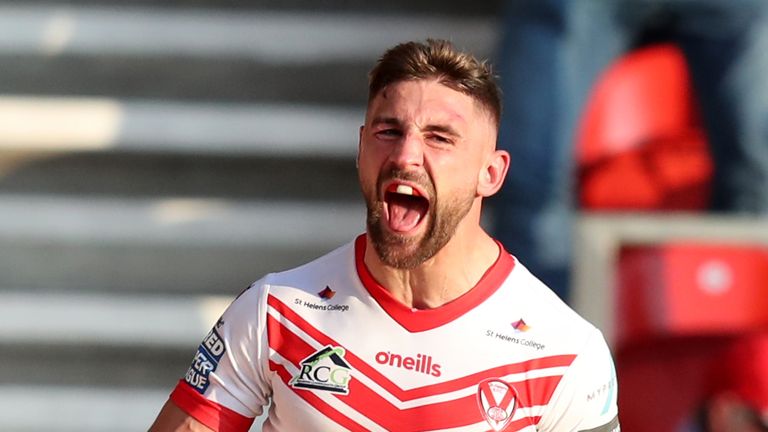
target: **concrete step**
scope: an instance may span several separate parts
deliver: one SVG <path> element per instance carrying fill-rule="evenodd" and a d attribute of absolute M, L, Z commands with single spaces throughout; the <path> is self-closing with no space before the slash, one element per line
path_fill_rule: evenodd
<path fill-rule="evenodd" d="M 364 120 L 363 107 L 354 109 L 281 104 L 255 104 L 191 103 L 137 100 L 118 100 L 107 98 L 50 98 L 15 96 L 1 96 L 0 101 L 0 151 L 31 152 L 120 151 L 181 154 L 328 157 L 352 157 L 356 152 L 359 127 Z"/>
<path fill-rule="evenodd" d="M 137 295 L 108 293 L 0 291 L 0 343 L 4 348 L 0 354 L 0 360 L 4 366 L 0 371 L 0 382 L 5 384 L 34 385 L 83 386 L 102 388 L 115 387 L 133 389 L 162 385 L 170 388 L 183 375 L 197 346 L 235 296 L 199 296 Z"/>
<path fill-rule="evenodd" d="M 0 361 L 4 367 L 0 369 L 0 423 L 3 431 L 38 432 L 51 430 L 66 431 L 123 431 L 146 430 L 173 387 L 186 370 L 196 347 L 232 299 L 226 296 L 137 296 L 84 293 L 32 293 L 3 291 L 0 296 Z M 257 423 L 251 431 L 260 430 Z"/>
<path fill-rule="evenodd" d="M 495 18 L 420 16 L 401 14 L 345 14 L 296 11 L 292 12 L 199 10 L 97 6 L 32 5 L 26 6 L 0 4 L 0 55 L 35 53 L 42 55 L 108 55 L 200 57 L 214 60 L 251 59 L 270 64 L 287 64 L 349 60 L 372 61 L 387 47 L 404 40 L 440 37 L 448 38 L 479 55 L 488 56 L 494 47 L 497 34 Z"/>
<path fill-rule="evenodd" d="M 110 293 L 0 291 L 0 339 L 3 345 L 60 347 L 65 346 L 113 348 L 125 349 L 138 347 L 165 350 L 180 349 L 192 352 L 234 297 L 226 295 L 171 296 L 167 295 L 137 295 Z"/>
<path fill-rule="evenodd" d="M 109 95 L 125 97 L 251 101 L 284 101 L 344 104 L 365 102 L 366 71 L 383 49 L 403 40 L 445 37 L 485 57 L 491 57 L 496 46 L 497 24 L 493 17 L 470 17 L 352 14 L 298 11 L 289 12 L 255 11 L 196 10 L 137 7 L 16 5 L 0 4 L 0 60 L 6 66 L 0 70 L 0 92 L 40 95 Z"/>
<path fill-rule="evenodd" d="M 363 121 L 362 109 L 304 106 L 285 104 L 192 103 L 96 98 L 59 98 L 0 96 L 0 192 L 13 193 L 107 194 L 157 196 L 205 196 L 291 200 L 355 200 L 359 197 L 354 161 L 357 150 L 358 130 Z"/>
<path fill-rule="evenodd" d="M 118 388 L 102 389 L 75 386 L 71 387 L 4 385 L 0 387 L 0 403 L 3 408 L 0 412 L 0 424 L 5 432 L 40 432 L 56 430 L 62 432 L 123 432 L 147 430 L 167 398 L 170 391 L 164 388 L 144 389 L 122 389 Z"/>
<path fill-rule="evenodd" d="M 170 390 L 162 387 L 139 389 L 105 388 L 93 388 L 78 386 L 22 386 L 0 385 L 0 423 L 4 432 L 47 432 L 51 431 L 64 432 L 134 432 L 147 430 L 167 398 Z M 251 428 L 250 432 L 259 432 L 264 418 L 259 418 Z"/>
<path fill-rule="evenodd" d="M 252 200 L 356 203 L 362 202 L 353 155 L 343 158 L 323 157 L 216 156 L 212 155 L 139 153 L 116 151 L 71 152 L 65 154 L 32 152 L 16 157 L 0 151 L 0 194 L 26 194 L 45 195 L 56 194 L 100 197 L 193 198 L 206 197 L 223 199 Z"/>
<path fill-rule="evenodd" d="M 441 15 L 464 17 L 489 16 L 498 14 L 503 8 L 504 0 L 488 0 L 481 2 L 469 2 L 458 0 L 420 0 L 416 2 L 408 0 L 392 0 L 384 2 L 367 2 L 355 0 L 121 0 L 112 2 L 124 6 L 149 6 L 170 9 L 206 9 L 213 8 L 227 10 L 259 10 L 317 12 L 344 14 L 349 13 L 399 13 Z M 12 4 L 42 4 L 48 6 L 66 5 L 99 6 L 109 3 L 104 0 L 4 0 L 3 3 Z"/>
<path fill-rule="evenodd" d="M 364 230 L 365 213 L 363 204 L 288 202 L 235 202 L 213 199 L 119 199 L 79 197 L 4 195 L 0 199 L 0 286 L 29 290 L 81 290 L 93 292 L 157 292 L 234 294 L 266 273 L 292 267 L 312 259 L 346 242 Z"/>
<path fill-rule="evenodd" d="M 14 53 L 0 56 L 3 66 L 0 70 L 0 93 L 42 96 L 61 96 L 76 95 L 97 97 L 105 95 L 120 98 L 164 99 L 173 100 L 249 102 L 268 102 L 365 106 L 368 74 L 372 62 L 348 60 L 331 60 L 300 64 L 266 64 L 258 60 L 246 59 L 231 59 L 224 61 L 166 55 L 143 56 L 121 55 L 106 53 L 95 55 L 62 55 L 50 56 L 31 53 Z"/>
<path fill-rule="evenodd" d="M 0 361 L 4 367 L 0 369 L 0 423 L 3 431 L 38 432 L 51 430 L 66 431 L 123 431 L 146 430 L 165 401 L 170 391 L 188 367 L 196 347 L 234 297 L 226 296 L 139 296 L 85 293 L 37 293 L 0 291 Z M 250 430 L 258 432 L 261 420 Z"/>

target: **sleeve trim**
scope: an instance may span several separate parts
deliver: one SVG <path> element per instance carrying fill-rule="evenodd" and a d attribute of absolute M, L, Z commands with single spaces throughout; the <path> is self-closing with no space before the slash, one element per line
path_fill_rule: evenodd
<path fill-rule="evenodd" d="M 217 403 L 207 399 L 193 389 L 181 379 L 169 397 L 180 408 L 201 423 L 216 432 L 247 432 L 255 419 L 247 417 Z"/>
<path fill-rule="evenodd" d="M 619 416 L 615 416 L 611 421 L 604 425 L 589 430 L 581 431 L 582 432 L 620 432 L 620 427 L 618 417 Z"/>

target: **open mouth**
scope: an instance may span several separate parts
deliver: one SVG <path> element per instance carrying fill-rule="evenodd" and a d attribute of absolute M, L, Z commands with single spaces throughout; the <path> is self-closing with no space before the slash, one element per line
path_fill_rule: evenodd
<path fill-rule="evenodd" d="M 417 228 L 426 215 L 429 208 L 429 200 L 417 189 L 412 186 L 406 184 L 394 182 L 387 186 L 384 195 L 384 200 L 387 212 L 389 226 L 391 230 L 399 233 L 407 233 Z"/>

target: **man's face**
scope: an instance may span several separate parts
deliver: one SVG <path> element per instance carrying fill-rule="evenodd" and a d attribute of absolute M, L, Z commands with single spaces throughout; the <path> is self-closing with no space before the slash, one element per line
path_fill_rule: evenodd
<path fill-rule="evenodd" d="M 478 179 L 489 154 L 493 152 L 495 146 L 496 128 L 491 116 L 470 97 L 431 80 L 401 81 L 386 87 L 371 101 L 361 133 L 358 162 L 361 187 L 368 207 L 367 220 L 368 231 L 376 252 L 385 264 L 396 268 L 409 269 L 417 266 L 433 256 L 448 242 L 474 205 L 479 206 Z"/>

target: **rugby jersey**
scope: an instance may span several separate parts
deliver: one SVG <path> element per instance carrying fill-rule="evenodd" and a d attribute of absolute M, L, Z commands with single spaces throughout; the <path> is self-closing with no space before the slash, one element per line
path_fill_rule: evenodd
<path fill-rule="evenodd" d="M 601 332 L 579 316 L 502 247 L 498 258 L 472 290 L 439 308 L 423 310 L 407 308 L 374 280 L 363 261 L 366 238 L 363 234 L 354 241 L 310 263 L 288 271 L 271 274 L 254 283 L 233 302 L 201 344 L 188 371 L 170 396 L 182 410 L 216 431 L 247 431 L 254 419 L 270 407 L 263 431 L 544 431 L 618 431 L 616 378 L 610 353 Z"/>

